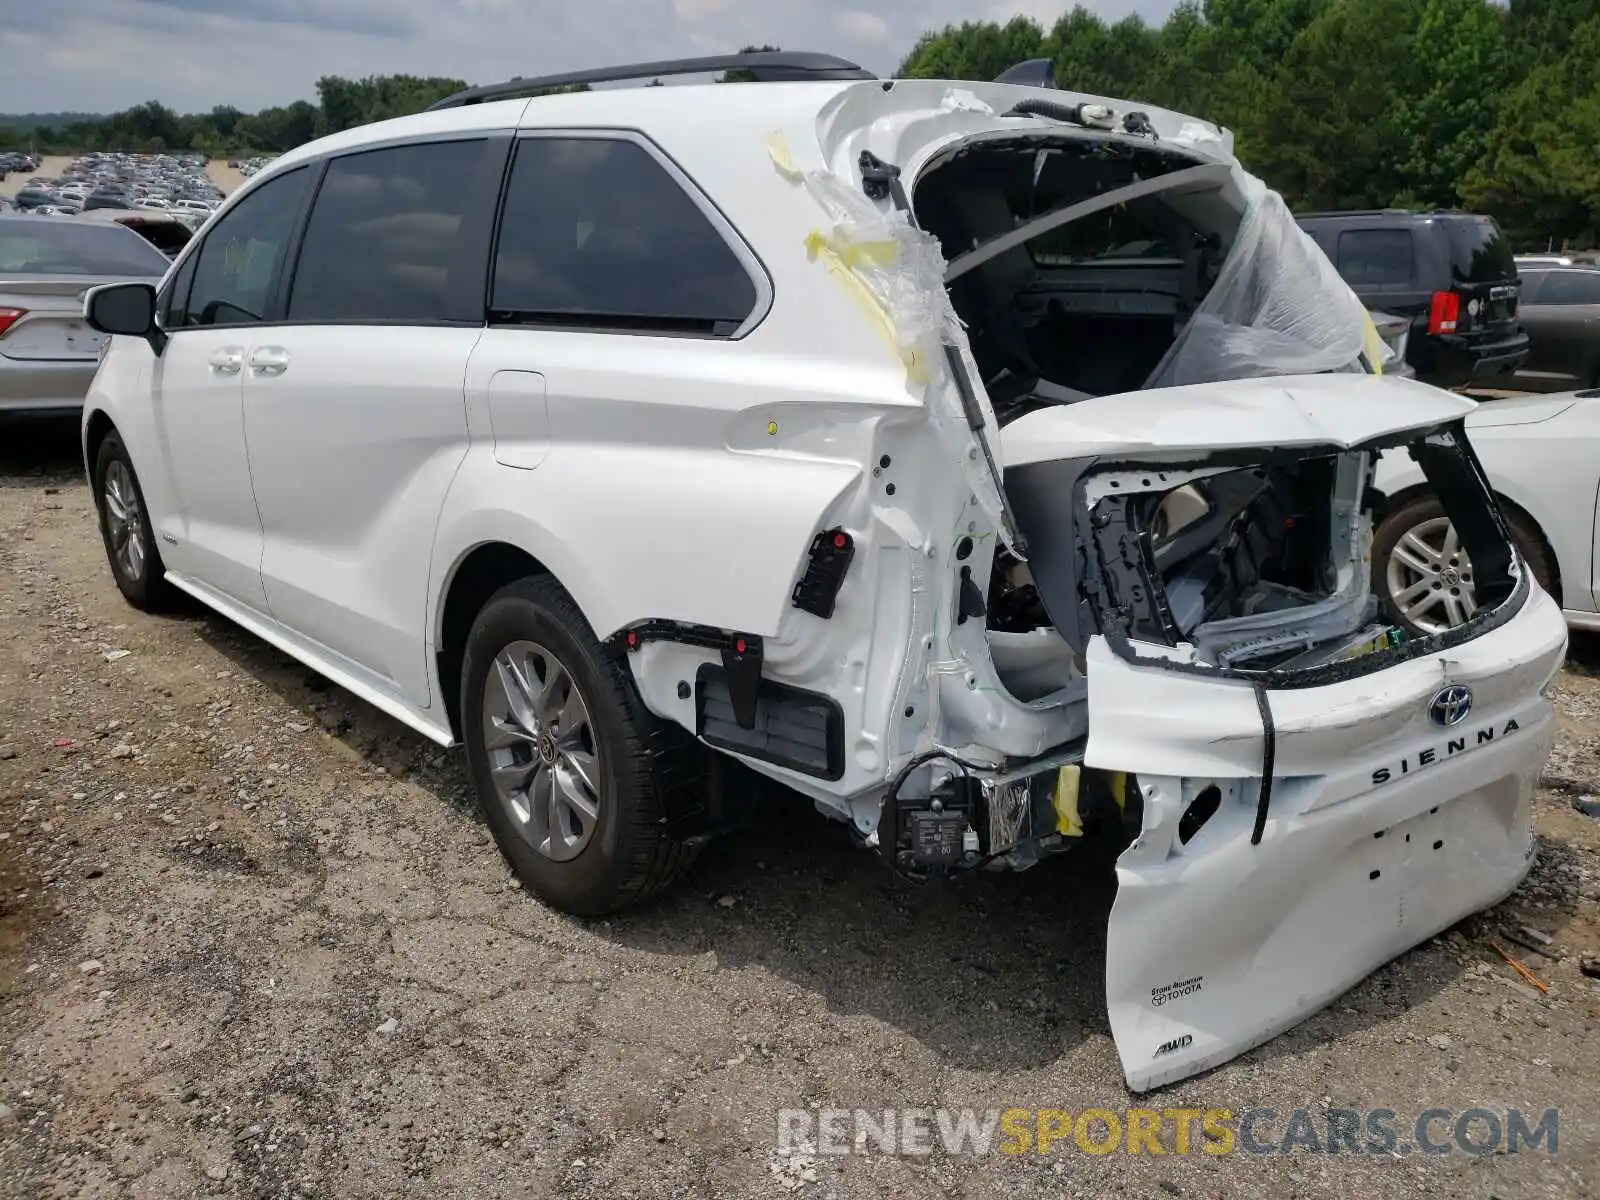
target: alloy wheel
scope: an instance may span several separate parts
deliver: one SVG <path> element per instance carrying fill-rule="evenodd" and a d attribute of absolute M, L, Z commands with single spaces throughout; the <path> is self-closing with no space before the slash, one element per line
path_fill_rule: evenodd
<path fill-rule="evenodd" d="M 542 855 L 556 861 L 570 861 L 583 851 L 595 833 L 601 801 L 599 757 L 588 705 L 571 672 L 549 649 L 533 641 L 516 641 L 497 653 L 485 680 L 483 696 L 483 739 L 497 798 L 520 836 Z"/>
<path fill-rule="evenodd" d="M 103 499 L 113 554 L 120 570 L 131 583 L 142 579 L 145 571 L 144 519 L 130 469 L 121 460 L 114 460 L 106 467 L 103 484 Z"/>
<path fill-rule="evenodd" d="M 1460 546 L 1458 534 L 1447 517 L 1440 516 L 1427 519 L 1409 528 L 1393 545 L 1386 568 L 1386 588 L 1395 608 L 1417 628 L 1430 635 L 1457 626 L 1477 613 L 1472 564 Z"/>

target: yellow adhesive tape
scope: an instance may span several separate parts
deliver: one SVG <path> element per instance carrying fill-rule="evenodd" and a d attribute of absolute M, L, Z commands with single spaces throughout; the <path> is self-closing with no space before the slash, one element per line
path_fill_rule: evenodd
<path fill-rule="evenodd" d="M 772 161 L 779 173 L 792 183 L 799 183 L 804 175 L 795 164 L 785 135 L 781 131 L 775 130 L 767 135 L 765 143 Z"/>
<path fill-rule="evenodd" d="M 1363 332 L 1364 352 L 1375 374 L 1382 375 L 1383 369 L 1384 346 L 1369 312 L 1363 311 L 1364 328 Z"/>
<path fill-rule="evenodd" d="M 923 383 L 930 378 L 926 363 L 915 346 L 901 346 L 897 325 L 888 309 L 853 268 L 863 264 L 892 265 L 899 257 L 899 244 L 892 241 L 843 243 L 814 229 L 804 240 L 808 254 L 812 259 L 822 262 L 852 297 L 877 330 L 887 346 L 901 360 L 912 382 Z"/>
<path fill-rule="evenodd" d="M 1056 832 L 1067 837 L 1082 837 L 1084 833 L 1079 810 L 1079 797 L 1081 773 L 1079 766 L 1074 763 L 1060 768 L 1052 800 L 1056 818 Z"/>

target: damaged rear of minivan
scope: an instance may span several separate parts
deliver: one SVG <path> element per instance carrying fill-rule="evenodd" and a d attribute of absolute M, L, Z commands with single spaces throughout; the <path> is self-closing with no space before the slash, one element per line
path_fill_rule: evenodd
<path fill-rule="evenodd" d="M 1143 1091 L 1223 1062 L 1305 1018 L 1390 958 L 1510 892 L 1532 864 L 1531 796 L 1552 735 L 1552 710 L 1543 692 L 1566 652 L 1566 627 L 1517 554 L 1461 424 L 1473 402 L 1381 371 L 1382 347 L 1362 306 L 1273 192 L 1240 168 L 1222 131 L 1158 110 L 1126 112 L 1096 98 L 1017 87 L 903 84 L 848 88 L 819 121 L 824 160 L 866 200 L 808 181 L 833 214 L 836 239 L 901 243 L 897 268 L 875 257 L 859 271 L 892 319 L 948 296 L 943 361 L 925 403 L 970 441 L 949 584 L 954 597 L 924 659 L 945 684 L 940 718 L 883 793 L 874 839 L 906 873 L 1028 866 L 1099 831 L 1121 839 L 1105 974 L 1111 1026 L 1130 1088 Z M 1450 570 L 1422 587 L 1471 581 L 1471 619 L 1444 634 L 1411 636 L 1383 609 L 1370 581 L 1374 462 L 1384 450 L 1412 456 L 1461 536 Z M 1012 722 L 1068 713 L 1061 736 L 1023 755 L 1000 745 Z M 960 680 L 987 705 L 988 737 Z"/>

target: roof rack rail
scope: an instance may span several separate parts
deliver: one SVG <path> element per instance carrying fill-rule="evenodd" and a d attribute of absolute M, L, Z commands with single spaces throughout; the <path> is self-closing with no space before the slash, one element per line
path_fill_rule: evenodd
<path fill-rule="evenodd" d="M 877 77 L 849 60 L 822 53 L 777 51 L 672 60 L 575 71 L 546 76 L 522 78 L 467 89 L 433 103 L 427 111 L 464 106 L 545 89 L 671 76 L 728 71 L 746 72 L 757 82 L 872 80 Z"/>

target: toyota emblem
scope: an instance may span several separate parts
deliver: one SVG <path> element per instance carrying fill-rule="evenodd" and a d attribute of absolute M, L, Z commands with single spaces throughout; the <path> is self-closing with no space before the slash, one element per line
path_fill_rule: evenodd
<path fill-rule="evenodd" d="M 1429 718 L 1436 725 L 1443 727 L 1452 727 L 1463 721 L 1471 711 L 1472 703 L 1472 691 L 1464 685 L 1450 685 L 1440 690 L 1433 698 L 1428 709 Z"/>

